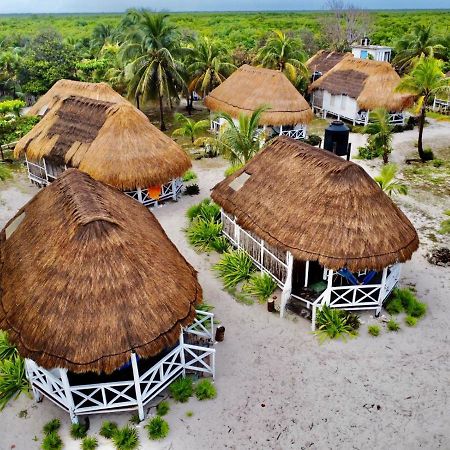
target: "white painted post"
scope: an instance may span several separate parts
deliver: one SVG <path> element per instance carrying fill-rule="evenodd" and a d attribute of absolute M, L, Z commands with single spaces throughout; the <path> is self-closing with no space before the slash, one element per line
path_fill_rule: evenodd
<path fill-rule="evenodd" d="M 331 269 L 329 269 L 328 272 L 327 291 L 325 298 L 325 302 L 328 306 L 330 305 L 331 297 L 332 284 L 333 280 L 333 275 L 334 271 Z"/>
<path fill-rule="evenodd" d="M 305 276 L 304 287 L 306 288 L 308 286 L 309 272 L 309 265 L 310 263 L 308 259 L 306 262 L 305 272 Z"/>
<path fill-rule="evenodd" d="M 376 316 L 378 317 L 381 311 L 384 298 L 384 288 L 386 283 L 387 273 L 387 268 L 384 268 L 383 270 L 381 284 L 380 283 L 380 288 L 378 300 L 378 306 L 376 310 Z"/>
<path fill-rule="evenodd" d="M 213 351 L 211 355 L 212 363 L 212 375 L 214 381 L 215 379 L 215 351 Z"/>
<path fill-rule="evenodd" d="M 263 270 L 264 260 L 264 240 L 261 239 L 260 242 L 260 247 L 261 245 L 260 252 L 260 258 L 261 270 L 261 274 L 265 273 L 264 272 Z"/>
<path fill-rule="evenodd" d="M 173 201 L 177 201 L 178 200 L 177 196 L 176 181 L 174 178 L 171 182 L 172 194 L 172 199 Z"/>
<path fill-rule="evenodd" d="M 283 127 L 284 126 L 280 125 L 280 131 L 279 135 L 281 136 L 282 135 Z"/>
<path fill-rule="evenodd" d="M 145 416 L 143 407 L 142 396 L 140 386 L 140 382 L 139 371 L 135 352 L 131 352 L 131 360 L 134 382 L 137 403 L 138 407 L 138 414 L 141 421 L 145 419 Z"/>
<path fill-rule="evenodd" d="M 181 329 L 180 337 L 179 340 L 179 344 L 181 348 L 180 357 L 181 362 L 182 366 L 182 375 L 183 379 L 186 375 L 185 364 L 184 342 L 184 340 L 183 329 Z"/>
<path fill-rule="evenodd" d="M 78 418 L 75 413 L 75 407 L 71 390 L 70 385 L 67 374 L 67 369 L 59 369 L 61 379 L 64 390 L 67 403 L 67 405 L 72 423 L 79 423 Z"/>
<path fill-rule="evenodd" d="M 138 187 L 137 190 L 137 194 L 139 203 L 143 203 L 142 191 L 140 187 Z"/>
<path fill-rule="evenodd" d="M 236 244 L 238 250 L 240 247 L 240 228 L 238 224 L 236 222 L 236 216 L 234 216 L 234 235 Z"/>
<path fill-rule="evenodd" d="M 312 318 L 311 331 L 315 331 L 316 325 L 316 316 L 317 308 L 314 304 L 312 307 Z"/>
<path fill-rule="evenodd" d="M 45 157 L 42 158 L 43 162 L 45 175 L 45 179 L 46 179 L 48 185 L 49 182 L 47 170 L 45 159 Z"/>
<path fill-rule="evenodd" d="M 32 370 L 31 366 L 35 363 L 28 359 L 25 359 L 25 370 L 26 376 L 31 386 L 33 394 L 33 396 L 36 402 L 41 402 L 42 400 L 42 394 L 37 390 L 33 384 L 32 379 Z"/>
<path fill-rule="evenodd" d="M 291 252 L 287 252 L 287 273 L 284 287 L 282 292 L 280 308 L 280 317 L 284 317 L 285 309 L 288 300 L 291 294 L 292 286 L 293 259 Z"/>
<path fill-rule="evenodd" d="M 370 112 L 368 109 L 367 112 L 365 119 L 365 126 L 366 126 L 368 125 Z"/>

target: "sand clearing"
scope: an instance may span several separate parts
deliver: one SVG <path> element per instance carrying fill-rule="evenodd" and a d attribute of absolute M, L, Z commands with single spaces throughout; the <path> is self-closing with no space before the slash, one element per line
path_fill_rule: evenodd
<path fill-rule="evenodd" d="M 146 449 L 378 449 L 446 449 L 450 448 L 450 356 L 449 313 L 450 270 L 428 264 L 423 257 L 430 243 L 425 239 L 422 247 L 403 268 L 402 285 L 416 285 L 418 297 L 428 304 L 428 313 L 415 329 L 403 325 L 400 333 L 388 333 L 385 329 L 377 339 L 369 336 L 363 324 L 359 338 L 346 342 L 329 342 L 319 346 L 316 339 L 310 332 L 310 322 L 300 318 L 289 320 L 267 312 L 265 306 L 257 304 L 249 306 L 238 303 L 224 291 L 210 268 L 218 256 L 198 254 L 187 245 L 182 229 L 187 225 L 183 214 L 187 208 L 209 194 L 209 189 L 222 177 L 226 163 L 219 158 L 194 162 L 194 169 L 199 176 L 200 196 L 182 198 L 180 202 L 155 209 L 155 213 L 168 235 L 183 254 L 199 272 L 199 279 L 203 287 L 205 301 L 214 305 L 217 317 L 226 328 L 225 341 L 217 344 L 216 384 L 218 392 L 217 399 L 203 402 L 192 399 L 186 404 L 171 403 L 171 410 L 166 417 L 171 427 L 169 437 L 159 443 L 149 442 L 141 426 L 141 448 Z M 1 414 L 0 449 L 38 449 L 43 424 L 54 417 L 61 417 L 63 425 L 61 434 L 65 442 L 65 449 L 78 449 L 80 443 L 68 437 L 69 416 L 46 399 L 38 405 L 22 395 L 18 400 L 9 404 Z M 20 175 L 19 179 L 3 187 L 1 225 L 35 192 Z M 449 125 L 438 124 L 425 130 L 425 142 L 448 142 Z M 416 136 L 416 131 L 396 135 L 400 152 L 395 151 L 392 159 L 404 158 L 405 152 L 413 149 L 411 142 Z M 97 433 L 102 420 L 106 418 L 123 424 L 130 418 L 130 413 L 90 417 L 92 433 Z M 415 206 L 409 209 L 408 202 L 401 200 L 405 211 L 420 231 L 425 219 L 422 212 Z M 438 222 L 447 200 L 439 199 L 436 206 L 431 203 L 426 206 Z M 380 162 L 360 162 L 371 172 Z M 113 448 L 106 440 L 100 438 L 100 450 Z M 378 321 L 367 314 L 362 314 L 365 323 Z M 27 418 L 17 418 L 21 410 L 27 410 Z M 188 410 L 194 413 L 193 417 L 185 417 Z"/>

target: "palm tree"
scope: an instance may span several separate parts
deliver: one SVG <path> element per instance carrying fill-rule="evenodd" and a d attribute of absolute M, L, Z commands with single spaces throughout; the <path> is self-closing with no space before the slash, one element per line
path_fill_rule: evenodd
<path fill-rule="evenodd" d="M 115 31 L 111 25 L 107 24 L 99 23 L 94 27 L 92 34 L 92 39 L 91 44 L 93 48 L 102 49 L 105 44 L 110 43 L 113 38 Z"/>
<path fill-rule="evenodd" d="M 397 166 L 394 164 L 386 164 L 382 166 L 379 176 L 373 177 L 382 190 L 390 196 L 397 194 L 406 195 L 408 191 L 407 186 L 400 182 L 396 178 L 397 170 Z"/>
<path fill-rule="evenodd" d="M 392 151 L 393 127 L 390 122 L 390 117 L 389 112 L 384 109 L 380 108 L 372 111 L 371 116 L 372 121 L 364 128 L 364 132 L 370 135 L 369 138 L 369 144 L 378 150 L 381 150 L 384 164 L 387 164 L 389 155 Z"/>
<path fill-rule="evenodd" d="M 186 117 L 183 114 L 177 113 L 175 115 L 175 120 L 182 126 L 174 130 L 172 134 L 174 136 L 185 136 L 189 138 L 193 144 L 195 140 L 203 131 L 209 128 L 210 124 L 209 120 L 201 120 L 196 122 L 193 120 Z"/>
<path fill-rule="evenodd" d="M 415 24 L 412 29 L 411 33 L 407 34 L 397 42 L 395 51 L 397 53 L 392 62 L 396 69 L 401 73 L 412 67 L 417 60 L 421 55 L 430 56 L 436 56 L 445 51 L 445 47 L 439 43 L 439 37 L 433 35 L 432 25 Z"/>
<path fill-rule="evenodd" d="M 416 63 L 410 74 L 404 76 L 396 89 L 399 92 L 405 92 L 415 94 L 418 98 L 417 104 L 420 111 L 419 125 L 418 148 L 419 155 L 422 161 L 426 161 L 426 155 L 423 149 L 423 132 L 426 115 L 426 108 L 429 100 L 436 95 L 443 94 L 448 94 L 450 90 L 450 78 L 446 78 L 442 70 L 443 62 L 432 57 L 428 57 L 422 56 Z"/>
<path fill-rule="evenodd" d="M 230 73 L 236 69 L 236 66 L 230 62 L 227 53 L 214 41 L 212 41 L 205 36 L 195 41 L 193 48 L 188 50 L 187 63 L 187 71 L 191 78 L 188 88 L 190 92 L 196 91 L 205 96 L 216 86 L 222 83 Z"/>
<path fill-rule="evenodd" d="M 278 30 L 274 30 L 272 35 L 265 44 L 259 51 L 256 57 L 256 61 L 263 67 L 278 70 L 284 73 L 287 77 L 294 85 L 298 84 L 300 80 L 309 76 L 308 70 L 305 64 L 306 58 L 306 54 L 301 50 L 302 44 L 299 40 L 288 37 L 286 34 Z"/>

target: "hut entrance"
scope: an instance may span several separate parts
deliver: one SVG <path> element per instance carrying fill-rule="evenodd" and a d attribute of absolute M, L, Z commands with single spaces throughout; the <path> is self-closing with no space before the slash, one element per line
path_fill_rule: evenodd
<path fill-rule="evenodd" d="M 316 298 L 318 296 L 316 291 L 312 288 L 321 283 L 324 283 L 323 276 L 324 271 L 322 266 L 316 261 L 306 261 L 294 259 L 293 263 L 292 284 L 292 294 L 305 296 L 305 294 L 309 294 L 308 297 Z"/>

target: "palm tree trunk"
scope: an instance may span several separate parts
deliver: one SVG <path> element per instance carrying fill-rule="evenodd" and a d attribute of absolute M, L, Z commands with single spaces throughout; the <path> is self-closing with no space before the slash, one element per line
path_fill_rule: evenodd
<path fill-rule="evenodd" d="M 426 108 L 426 99 L 424 99 L 419 120 L 419 126 L 418 147 L 418 151 L 420 158 L 424 163 L 426 159 L 425 154 L 423 148 L 423 131 L 425 122 Z"/>
<path fill-rule="evenodd" d="M 384 165 L 385 164 L 389 163 L 388 162 L 388 156 L 389 154 L 386 148 L 384 148 L 383 150 L 383 154 L 382 156 Z"/>
<path fill-rule="evenodd" d="M 159 98 L 160 116 L 160 130 L 162 131 L 166 131 L 166 126 L 164 120 L 163 101 L 163 96 L 160 95 Z"/>

